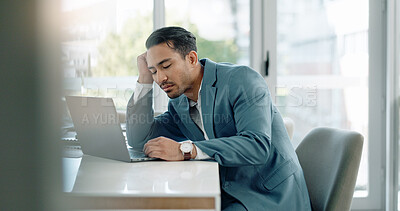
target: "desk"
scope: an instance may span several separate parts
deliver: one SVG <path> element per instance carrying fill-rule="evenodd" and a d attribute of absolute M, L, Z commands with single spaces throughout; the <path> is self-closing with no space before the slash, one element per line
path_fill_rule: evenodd
<path fill-rule="evenodd" d="M 208 161 L 192 161 L 176 162 L 156 161 L 128 163 L 85 155 L 81 158 L 63 158 L 64 170 L 64 189 L 72 209 L 190 209 L 213 210 L 220 210 L 220 191 L 218 165 L 216 162 Z"/>

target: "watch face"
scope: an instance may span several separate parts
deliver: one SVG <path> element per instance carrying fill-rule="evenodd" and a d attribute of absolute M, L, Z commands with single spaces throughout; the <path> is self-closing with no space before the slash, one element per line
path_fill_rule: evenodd
<path fill-rule="evenodd" d="M 190 143 L 182 143 L 180 147 L 181 151 L 185 153 L 187 153 L 191 151 L 193 147 L 194 146 Z"/>

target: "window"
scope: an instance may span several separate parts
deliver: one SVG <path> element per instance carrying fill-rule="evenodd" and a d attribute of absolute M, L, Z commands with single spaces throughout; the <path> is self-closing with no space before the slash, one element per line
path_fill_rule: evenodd
<path fill-rule="evenodd" d="M 368 1 L 355 0 L 347 1 L 336 0 L 332 1 L 297 1 L 285 0 L 278 1 L 277 32 L 277 90 L 276 103 L 283 115 L 291 118 L 295 122 L 294 143 L 296 147 L 305 135 L 314 127 L 327 126 L 358 131 L 364 135 L 365 141 L 361 166 L 359 171 L 355 196 L 366 196 L 368 192 L 368 100 Z"/>
<path fill-rule="evenodd" d="M 276 40 L 276 46 L 267 40 L 264 41 L 265 52 L 269 51 L 273 69 L 269 72 L 274 72 L 276 66 L 276 76 L 270 76 L 266 79 L 275 82 L 269 85 L 274 88 L 276 105 L 284 116 L 293 119 L 295 123 L 293 142 L 295 148 L 308 132 L 314 127 L 325 126 L 352 130 L 360 132 L 365 138 L 362 158 L 352 205 L 352 209 L 374 209 L 379 210 L 383 208 L 384 182 L 382 176 L 384 172 L 382 157 L 385 147 L 385 112 L 384 98 L 385 94 L 385 54 L 384 25 L 385 19 L 381 1 L 346 0 L 332 0 L 328 1 L 310 0 L 295 1 L 291 0 L 268 0 L 264 5 L 264 10 L 277 11 L 272 15 L 266 17 L 264 26 L 266 35 Z"/>
<path fill-rule="evenodd" d="M 145 41 L 153 30 L 154 26 L 160 26 L 160 22 L 166 22 L 166 26 L 176 25 L 184 27 L 195 34 L 197 38 L 199 58 L 207 57 L 218 62 L 228 62 L 249 65 L 250 57 L 250 20 L 250 0 L 225 0 L 213 1 L 209 0 L 200 2 L 192 0 L 188 1 L 167 0 L 163 1 L 119 0 L 62 0 L 62 56 L 64 75 L 64 95 L 100 96 L 113 98 L 119 111 L 125 110 L 128 101 L 133 92 L 137 78 L 138 72 L 136 64 L 136 57 L 145 51 Z M 167 98 L 155 88 L 155 98 L 160 98 L 155 104 L 156 113 L 166 111 Z M 165 8 L 167 14 L 160 19 L 153 18 L 153 9 L 160 6 Z"/>
<path fill-rule="evenodd" d="M 115 103 L 118 110 L 125 110 L 128 101 L 134 89 L 138 72 L 136 64 L 136 57 L 145 51 L 144 43 L 148 35 L 152 32 L 153 26 L 153 4 L 151 1 L 131 0 L 88 0 L 84 1 L 76 0 L 62 0 L 62 56 L 64 75 L 64 89 L 65 95 L 105 96 L 114 98 Z"/>
<path fill-rule="evenodd" d="M 227 62 L 239 64 L 249 65 L 250 61 L 250 13 L 250 5 L 249 0 L 218 0 L 220 1 L 210 0 L 199 1 L 193 0 L 184 1 L 178 0 L 165 0 L 166 16 L 166 25 L 171 26 L 175 25 L 184 27 L 196 35 L 198 47 L 199 57 L 204 58 L 206 57 L 217 62 Z"/>
<path fill-rule="evenodd" d="M 250 0 L 240 0 L 197 1 L 161 0 L 147 1 L 137 0 L 62 0 L 62 10 L 61 14 L 62 22 L 61 30 L 62 38 L 62 58 L 64 79 L 63 84 L 64 95 L 71 95 L 112 97 L 119 112 L 124 113 L 128 101 L 133 93 L 136 84 L 138 73 L 136 62 L 137 56 L 146 51 L 145 42 L 147 38 L 156 27 L 177 25 L 183 27 L 196 34 L 199 58 L 209 58 L 217 62 L 228 62 L 249 65 L 250 61 Z M 162 90 L 155 86 L 154 93 L 154 109 L 156 114 L 164 112 L 167 108 L 168 98 Z M 65 106 L 65 113 L 63 119 L 64 136 L 69 136 L 72 125 Z"/>

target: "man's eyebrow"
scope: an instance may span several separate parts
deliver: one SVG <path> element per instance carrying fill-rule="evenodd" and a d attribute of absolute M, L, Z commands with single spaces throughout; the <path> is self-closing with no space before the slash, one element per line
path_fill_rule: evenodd
<path fill-rule="evenodd" d="M 171 60 L 171 58 L 167 58 L 163 60 L 156 65 L 158 66 L 170 60 Z M 155 67 L 152 66 L 148 67 L 148 69 L 155 69 L 153 68 Z"/>

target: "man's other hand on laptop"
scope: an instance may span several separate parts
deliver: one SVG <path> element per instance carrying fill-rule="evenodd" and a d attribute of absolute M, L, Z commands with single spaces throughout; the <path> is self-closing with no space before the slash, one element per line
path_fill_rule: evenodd
<path fill-rule="evenodd" d="M 164 137 L 160 137 L 149 140 L 144 146 L 143 150 L 146 155 L 150 157 L 158 158 L 169 161 L 183 161 L 184 157 L 181 150 L 180 149 L 180 143 L 177 142 L 171 139 Z M 193 145 L 192 158 L 192 159 L 196 157 L 196 149 Z"/>

